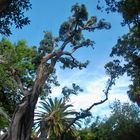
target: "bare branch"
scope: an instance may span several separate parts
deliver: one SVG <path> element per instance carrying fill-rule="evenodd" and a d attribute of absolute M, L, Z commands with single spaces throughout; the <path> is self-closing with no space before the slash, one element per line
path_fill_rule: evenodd
<path fill-rule="evenodd" d="M 66 46 L 70 41 L 74 35 L 74 33 L 72 37 L 72 35 L 65 40 L 67 41 L 64 41 L 64 42 L 61 46 L 59 50 L 62 51 L 64 50 Z"/>
<path fill-rule="evenodd" d="M 100 101 L 93 104 L 88 108 L 87 107 L 86 111 L 90 111 L 94 106 L 101 104 L 108 100 L 108 94 L 110 89 L 113 84 L 113 82 L 114 78 L 112 76 L 110 80 L 110 81 L 106 90 L 107 91 L 104 91 L 106 97 L 105 98 L 105 99 Z"/>
<path fill-rule="evenodd" d="M 70 37 L 68 40 L 63 43 L 59 50 L 55 51 L 57 52 L 50 53 L 46 56 L 43 57 L 41 63 L 46 63 L 46 62 L 54 57 L 57 57 L 57 59 L 61 58 L 59 57 L 63 55 L 63 51 L 66 46 L 70 41 Z"/>
<path fill-rule="evenodd" d="M 82 45 L 78 45 L 80 46 L 76 46 L 72 49 L 71 53 L 73 53 L 78 49 L 84 46 Z"/>
<path fill-rule="evenodd" d="M 71 123 L 67 126 L 66 127 L 63 132 L 62 135 L 62 140 L 63 140 L 63 138 L 65 134 L 68 130 L 77 120 L 82 119 L 88 116 L 89 116 L 89 112 L 93 107 L 103 103 L 108 100 L 108 94 L 111 88 L 111 87 L 114 83 L 115 76 L 114 78 L 112 75 L 109 81 L 109 83 L 106 89 L 106 91 L 104 91 L 105 95 L 105 99 L 98 102 L 94 103 L 88 108 L 85 110 L 84 109 L 82 113 L 78 113 L 78 115 L 73 119 Z"/>
<path fill-rule="evenodd" d="M 63 52 L 62 55 L 66 55 L 71 57 L 73 61 L 73 63 L 77 64 L 75 62 L 76 60 L 77 59 L 72 56 L 72 52 Z"/>

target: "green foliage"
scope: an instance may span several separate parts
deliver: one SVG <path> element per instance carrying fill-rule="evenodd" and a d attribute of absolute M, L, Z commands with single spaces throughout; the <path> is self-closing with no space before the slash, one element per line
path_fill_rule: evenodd
<path fill-rule="evenodd" d="M 44 100 L 40 102 L 39 110 L 36 113 L 35 126 L 37 130 L 39 127 L 39 134 L 41 131 L 41 137 L 47 137 L 53 138 L 51 137 L 59 138 L 63 132 L 66 126 L 72 121 L 73 117 L 73 116 L 77 113 L 73 110 L 69 108 L 74 107 L 70 104 L 67 104 L 63 98 L 59 99 L 58 98 L 54 98 L 54 101 L 52 98 L 48 98 L 48 100 Z M 75 124 L 69 128 L 69 129 L 67 133 L 73 135 L 77 134 L 76 133 Z M 78 121 L 76 124 L 79 125 Z"/>
<path fill-rule="evenodd" d="M 127 103 L 122 104 L 118 101 L 115 101 L 113 105 L 110 106 L 110 107 L 112 111 L 110 116 L 107 120 L 107 118 L 103 121 L 99 123 L 98 122 L 96 126 L 95 124 L 93 128 L 93 133 L 95 133 L 96 139 L 99 140 L 118 140 L 118 139 L 122 140 L 126 139 L 129 140 L 133 140 L 133 139 L 137 140 L 140 138 L 139 134 L 140 126 L 140 112 L 139 108 L 135 105 L 134 104 L 130 105 Z"/>
<path fill-rule="evenodd" d="M 120 65 L 120 61 L 118 60 L 112 60 L 114 61 L 110 62 L 105 65 L 106 73 L 111 76 L 115 77 L 119 77 L 118 76 L 123 74 L 124 72 L 121 66 Z M 114 82 L 114 84 L 115 84 L 115 83 Z"/>
<path fill-rule="evenodd" d="M 140 59 L 139 55 L 140 51 L 140 1 L 138 0 L 132 1 L 134 0 L 118 0 L 120 1 L 114 0 L 105 0 L 106 4 L 106 9 L 107 11 L 116 12 L 120 13 L 122 15 L 123 19 L 122 25 L 128 25 L 128 26 L 130 30 L 129 32 L 118 39 L 117 43 L 112 49 L 112 51 L 110 55 L 111 57 L 116 56 L 124 59 L 123 64 L 119 60 L 115 60 L 113 61 L 118 61 L 118 67 L 114 69 L 114 73 L 118 73 L 118 77 L 119 75 L 123 75 L 125 72 L 131 79 L 132 83 L 129 87 L 129 91 L 127 92 L 131 100 L 139 105 L 140 105 L 140 74 L 139 76 L 140 70 Z M 108 62 L 111 63 L 115 63 L 113 62 Z"/>
<path fill-rule="evenodd" d="M 85 5 L 81 4 L 75 4 L 72 8 L 71 10 L 73 14 L 72 15 L 68 20 L 61 24 L 59 31 L 59 37 L 58 42 L 62 43 L 62 45 L 63 46 L 59 49 L 64 50 L 65 47 L 64 46 L 67 42 L 72 49 L 73 50 L 69 54 L 67 53 L 65 57 L 60 57 L 59 61 L 63 64 L 62 67 L 63 68 L 72 68 L 70 69 L 77 68 L 81 69 L 86 67 L 88 65 L 89 61 L 84 62 L 80 62 L 70 54 L 71 53 L 73 53 L 78 49 L 85 47 L 91 47 L 93 48 L 94 43 L 95 42 L 88 38 L 87 39 L 84 37 L 83 30 L 87 30 L 91 32 L 92 30 L 92 32 L 96 29 L 108 29 L 110 28 L 110 24 L 106 22 L 103 19 L 98 21 L 97 23 L 97 18 L 96 16 L 92 16 L 88 18 L 88 13 L 86 8 Z M 92 24 L 87 24 L 92 20 L 93 20 Z M 65 43 L 63 45 L 62 41 L 63 42 Z"/>
<path fill-rule="evenodd" d="M 84 37 L 84 31 L 94 32 L 97 29 L 109 29 L 111 25 L 103 20 L 105 19 L 98 20 L 96 16 L 88 17 L 88 13 L 85 5 L 81 4 L 76 4 L 71 8 L 72 16 L 68 20 L 61 24 L 58 37 L 54 37 L 52 33 L 46 31 L 43 39 L 42 39 L 38 48 L 34 46 L 29 48 L 25 41 L 18 41 L 18 43 L 13 44 L 9 41 L 4 38 L 1 40 L 0 45 L 0 92 L 3 94 L 0 94 L 0 105 L 3 106 L 10 116 L 12 116 L 14 108 L 19 105 L 16 109 L 16 113 L 14 114 L 13 119 L 17 119 L 19 113 L 17 112 L 21 112 L 20 116 L 22 119 L 22 125 L 19 121 L 17 123 L 22 130 L 20 131 L 25 134 L 29 132 L 31 128 L 27 131 L 26 128 L 32 124 L 34 115 L 33 116 L 33 111 L 35 108 L 36 103 L 40 95 L 44 99 L 51 92 L 51 88 L 52 84 L 59 85 L 57 78 L 55 74 L 55 68 L 56 64 L 60 62 L 63 69 L 68 68 L 72 69 L 77 68 L 81 69 L 86 67 L 90 61 L 82 62 L 78 61 L 74 56 L 74 53 L 79 49 L 85 47 L 93 47 L 94 43 L 91 39 Z M 90 110 L 93 106 L 100 104 L 106 101 L 107 99 L 92 105 L 88 109 L 82 110 L 78 113 L 73 110 L 68 109 L 73 106 L 67 103 L 70 94 L 76 94 L 80 91 L 82 91 L 80 87 L 75 84 L 73 84 L 71 89 L 64 87 L 62 92 L 64 96 L 62 99 L 54 98 L 56 99 L 49 98 L 46 102 L 45 100 L 41 102 L 42 106 L 39 108 L 42 109 L 38 113 L 35 127 L 41 128 L 41 136 L 45 137 L 49 137 L 53 139 L 57 139 L 64 136 L 65 138 L 70 137 L 73 139 L 77 136 L 75 125 L 79 125 L 79 120 L 91 115 Z M 8 20 L 6 24 L 11 25 L 15 22 L 16 27 L 20 28 L 25 25 L 29 22 L 27 18 L 24 19 L 24 12 L 21 11 L 27 9 L 31 6 L 30 5 L 29 1 L 16 1 L 12 0 L 8 6 L 14 6 L 15 9 L 10 9 L 12 10 L 13 17 L 9 11 L 9 15 L 3 14 L 3 20 Z M 1 33 L 8 35 L 11 33 L 10 26 L 6 26 L 7 28 L 2 29 Z M 106 91 L 107 91 L 106 96 L 110 88 L 111 83 Z M 20 110 L 24 107 L 25 113 Z M 23 134 L 14 134 L 17 136 Z M 14 132 L 10 131 L 9 135 Z M 13 128 L 14 123 L 10 128 Z M 12 16 L 11 19 L 8 18 Z M 14 10 L 16 13 L 14 14 Z M 17 16 L 16 18 L 13 16 Z"/>
<path fill-rule="evenodd" d="M 51 53 L 56 46 L 55 47 L 56 43 L 55 45 L 55 40 L 50 32 L 45 32 L 44 39 L 40 42 L 40 46 L 38 52 L 39 50 L 39 52 L 42 56 L 45 55 L 47 54 L 45 53 Z"/>
<path fill-rule="evenodd" d="M 15 109 L 17 104 L 19 103 L 22 98 L 23 93 L 22 92 L 18 84 L 18 78 L 16 77 L 19 77 L 23 84 L 23 87 L 26 88 L 31 88 L 35 75 L 35 69 L 36 71 L 34 64 L 32 64 L 32 60 L 36 55 L 36 50 L 33 49 L 35 48 L 30 48 L 28 47 L 26 42 L 24 41 L 20 41 L 16 44 L 13 44 L 8 40 L 4 38 L 3 38 L 0 43 L 0 56 L 2 56 L 1 59 L 5 62 L 1 64 L 0 65 L 0 107 L 2 106 L 10 117 L 12 118 L 12 115 Z M 2 124 L 7 124 L 7 122 L 2 119 L 3 120 Z M 3 126 L 5 125 L 0 125 Z"/>
<path fill-rule="evenodd" d="M 138 23 L 139 21 L 140 20 L 138 15 L 140 14 L 140 8 L 139 10 L 140 4 L 139 0 L 134 0 L 136 1 L 130 0 L 104 0 L 106 4 L 107 5 L 102 5 L 100 0 L 98 2 L 97 9 L 102 10 L 100 9 L 105 9 L 108 13 L 111 12 L 117 12 L 121 13 L 124 20 L 123 24 L 129 24 Z"/>
<path fill-rule="evenodd" d="M 72 87 L 71 89 L 67 87 L 66 86 L 62 88 L 62 93 L 64 97 L 65 100 L 69 101 L 70 97 L 70 95 L 74 94 L 72 95 L 78 95 L 78 92 L 83 92 L 83 89 L 82 89 L 77 85 L 74 83 L 73 82 Z"/>
<path fill-rule="evenodd" d="M 94 140 L 94 135 L 96 135 L 89 130 L 91 129 L 83 129 L 82 131 L 81 129 L 79 136 L 80 134 L 80 140 Z"/>
<path fill-rule="evenodd" d="M 72 7 L 71 12 L 72 10 L 73 14 L 72 16 L 76 18 L 76 19 L 80 21 L 81 20 L 82 21 L 86 21 L 88 18 L 88 13 L 86 8 L 84 4 L 79 5 L 78 3 L 73 6 Z"/>
<path fill-rule="evenodd" d="M 21 28 L 25 25 L 29 24 L 30 23 L 30 19 L 29 21 L 28 17 L 25 17 L 24 12 L 30 9 L 31 7 L 30 0 L 1 0 L 0 3 L 0 24 L 1 22 L 0 27 L 0 34 L 7 35 L 8 37 L 11 33 L 11 29 L 10 29 L 12 25 L 15 25 L 16 28 Z"/>
<path fill-rule="evenodd" d="M 109 117 L 102 118 L 102 119 L 98 116 L 91 125 L 91 126 L 87 128 L 87 127 L 81 130 L 79 130 L 80 134 L 79 135 L 81 139 L 82 140 L 121 140 L 127 139 L 128 140 L 139 140 L 140 138 L 139 134 L 140 126 L 140 111 L 139 107 L 133 104 L 131 106 L 129 103 L 125 103 L 121 104 L 120 101 L 115 101 L 111 106 L 110 104 L 111 113 Z"/>
<path fill-rule="evenodd" d="M 140 1 L 138 0 L 105 0 L 106 4 L 106 6 L 104 6 L 106 11 L 109 13 L 110 12 L 116 12 L 121 13 L 124 20 L 123 19 L 122 25 L 131 24 L 139 24 L 140 20 L 139 16 L 140 14 Z M 101 4 L 98 4 L 99 9 L 103 9 L 102 8 Z"/>
<path fill-rule="evenodd" d="M 80 62 L 76 60 L 72 60 L 71 57 L 62 57 L 58 60 L 63 64 L 61 67 L 63 69 L 68 68 L 72 69 L 75 68 L 79 68 L 80 70 L 84 68 L 86 68 L 89 63 L 88 59 L 87 61 L 83 63 L 84 62 Z"/>
<path fill-rule="evenodd" d="M 37 52 L 34 48 L 30 48 L 28 47 L 26 42 L 24 41 L 20 41 L 16 44 L 13 44 L 9 41 L 3 38 L 0 43 L 0 55 L 2 56 L 5 63 L 1 66 L 6 69 L 4 71 L 7 76 L 8 77 L 13 79 L 14 78 L 14 74 L 19 76 L 26 87 L 30 87 L 31 83 L 32 85 L 32 80 L 35 72 L 35 68 L 33 64 L 32 63 L 32 59 L 36 56 Z M 11 81 L 14 83 L 15 83 L 14 80 Z M 5 77 L 4 80 L 6 79 Z M 8 81 L 10 81 L 9 79 Z"/>
<path fill-rule="evenodd" d="M 139 77 L 140 65 L 139 60 L 140 62 L 139 54 L 139 50 L 140 44 L 139 35 L 138 35 L 140 32 L 136 29 L 138 28 L 135 28 L 127 34 L 122 37 L 123 38 L 118 39 L 117 45 L 113 47 L 111 55 L 112 56 L 116 55 L 117 56 L 122 56 L 124 59 L 126 63 L 123 65 L 121 69 L 123 69 L 124 72 L 127 72 L 127 75 L 131 77 L 131 81 L 134 83 L 131 85 L 130 86 L 130 91 L 129 89 L 128 94 L 130 98 L 133 102 L 137 102 L 139 105 L 140 101 L 140 94 L 139 90 L 140 86 L 140 81 Z"/>
<path fill-rule="evenodd" d="M 83 31 L 78 27 L 83 27 L 84 25 L 84 21 L 87 21 L 88 19 L 88 13 L 86 8 L 84 4 L 78 5 L 80 4 L 74 4 L 76 5 L 72 6 L 71 12 L 73 12 L 73 14 L 71 18 L 67 21 L 62 24 L 60 28 L 59 33 L 60 39 L 64 40 L 72 35 L 71 42 L 74 46 L 75 45 L 78 43 L 80 43 L 80 39 L 81 40 L 83 36 L 81 31 Z"/>

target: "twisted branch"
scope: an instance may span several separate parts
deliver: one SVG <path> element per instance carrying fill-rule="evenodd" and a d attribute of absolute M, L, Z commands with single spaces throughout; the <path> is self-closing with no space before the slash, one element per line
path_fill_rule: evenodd
<path fill-rule="evenodd" d="M 69 129 L 77 120 L 85 118 L 88 116 L 89 116 L 89 112 L 93 107 L 103 103 L 108 100 L 108 95 L 112 85 L 114 84 L 115 77 L 113 76 L 112 75 L 109 81 L 109 83 L 106 89 L 106 91 L 104 91 L 105 95 L 105 99 L 98 102 L 94 103 L 88 108 L 82 111 L 82 113 L 78 113 L 78 115 L 73 119 L 71 123 L 67 126 L 66 127 L 61 135 L 61 140 L 63 140 L 65 134 Z"/>

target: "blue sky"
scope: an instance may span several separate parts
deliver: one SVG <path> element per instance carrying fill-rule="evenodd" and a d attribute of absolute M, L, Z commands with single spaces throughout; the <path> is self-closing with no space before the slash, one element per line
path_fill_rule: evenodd
<path fill-rule="evenodd" d="M 95 48 L 94 50 L 90 48 L 81 50 L 75 55 L 81 60 L 90 60 L 90 64 L 89 64 L 88 68 L 81 71 L 77 70 L 66 70 L 64 71 L 58 68 L 57 72 L 58 76 L 58 80 L 59 80 L 62 87 L 71 83 L 76 83 L 80 85 L 85 91 L 78 96 L 72 96 L 71 102 L 75 105 L 76 109 L 85 108 L 89 106 L 93 102 L 100 100 L 103 95 L 102 91 L 105 87 L 105 84 L 107 80 L 107 76 L 105 74 L 104 65 L 111 59 L 109 56 L 111 49 L 115 44 L 119 36 L 121 36 L 127 31 L 127 27 L 121 27 L 120 22 L 123 20 L 119 14 L 106 14 L 105 12 L 101 13 L 102 12 L 96 10 L 96 6 L 97 0 L 58 0 L 60 1 L 54 0 L 41 0 L 39 1 L 31 0 L 32 5 L 32 9 L 25 14 L 29 17 L 31 21 L 31 25 L 25 26 L 22 30 L 14 29 L 12 31 L 13 35 L 8 38 L 13 42 L 17 42 L 19 40 L 23 39 L 27 40 L 29 46 L 35 45 L 38 46 L 40 41 L 43 37 L 43 31 L 51 31 L 54 35 L 58 35 L 59 26 L 71 15 L 71 6 L 77 3 L 81 3 L 85 4 L 89 12 L 89 16 L 96 16 L 100 19 L 103 18 L 107 21 L 111 23 L 112 27 L 110 30 L 102 30 L 87 34 L 87 37 L 89 37 L 95 41 Z M 112 102 L 115 99 L 120 99 L 124 102 L 129 100 L 126 94 L 126 91 L 129 84 L 129 79 L 125 76 L 117 81 L 117 83 L 112 90 L 109 96 L 109 101 L 103 105 L 99 106 L 92 110 L 96 114 L 106 114 L 105 112 L 108 108 L 107 109 L 108 104 Z M 53 95 L 55 96 L 59 95 L 60 91 L 61 91 L 61 87 L 53 89 Z"/>

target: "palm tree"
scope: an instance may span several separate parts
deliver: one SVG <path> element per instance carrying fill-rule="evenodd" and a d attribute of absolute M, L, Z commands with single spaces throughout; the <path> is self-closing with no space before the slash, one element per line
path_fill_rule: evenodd
<path fill-rule="evenodd" d="M 66 127 L 71 122 L 75 114 L 77 113 L 73 110 L 68 108 L 73 107 L 73 105 L 69 104 L 66 103 L 64 99 L 65 98 L 57 99 L 59 98 L 54 98 L 54 101 L 52 98 L 48 98 L 48 101 L 44 100 L 40 102 L 39 110 L 35 114 L 35 124 L 36 130 L 40 130 L 39 131 L 37 131 L 41 133 L 40 137 L 47 137 L 48 139 L 52 138 L 50 139 L 56 138 L 54 139 L 59 139 L 59 138 L 63 132 L 63 131 Z M 75 122 L 77 123 L 75 124 L 69 129 L 67 133 L 72 134 L 70 135 L 74 135 L 76 134 L 76 130 L 75 125 L 76 125 L 80 126 L 79 122 Z"/>

